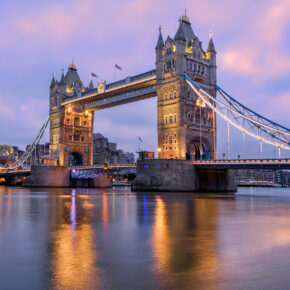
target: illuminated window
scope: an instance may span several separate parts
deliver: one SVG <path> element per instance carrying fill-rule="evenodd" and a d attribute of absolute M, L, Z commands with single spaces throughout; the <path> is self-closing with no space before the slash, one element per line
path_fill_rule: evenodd
<path fill-rule="evenodd" d="M 74 126 L 80 126 L 80 118 L 79 117 L 75 117 L 74 120 Z"/>
<path fill-rule="evenodd" d="M 76 134 L 74 136 L 74 141 L 80 141 L 80 135 Z"/>
<path fill-rule="evenodd" d="M 171 114 L 169 117 L 169 123 L 173 123 L 173 119 Z"/>
<path fill-rule="evenodd" d="M 66 119 L 66 124 L 69 125 L 70 125 L 70 119 Z"/>

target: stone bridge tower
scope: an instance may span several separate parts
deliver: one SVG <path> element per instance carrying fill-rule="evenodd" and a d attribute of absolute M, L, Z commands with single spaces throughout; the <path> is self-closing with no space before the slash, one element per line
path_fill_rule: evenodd
<path fill-rule="evenodd" d="M 50 87 L 50 109 L 49 113 L 50 119 L 50 157 L 56 165 L 64 166 L 77 165 L 91 165 L 93 160 L 93 147 L 92 143 L 93 131 L 93 112 L 84 109 L 80 106 L 76 107 L 70 106 L 63 106 L 62 104 L 66 99 L 77 95 L 86 90 L 79 76 L 75 65 L 72 62 L 65 76 L 62 71 L 62 76 L 60 81 L 56 81 L 54 75 Z M 92 89 L 92 80 L 88 88 Z"/>
<path fill-rule="evenodd" d="M 186 13 L 180 19 L 179 27 L 173 39 L 168 36 L 164 43 L 160 28 L 159 36 L 156 48 L 157 101 L 158 107 L 158 149 L 160 158 L 195 159 L 211 159 L 216 158 L 216 117 L 214 112 L 203 103 L 193 91 L 189 88 L 184 79 L 184 72 L 201 87 L 213 96 L 217 96 L 215 87 L 216 79 L 216 53 L 211 34 L 208 46 L 207 51 L 203 50 L 201 42 L 194 33 L 189 19 Z"/>

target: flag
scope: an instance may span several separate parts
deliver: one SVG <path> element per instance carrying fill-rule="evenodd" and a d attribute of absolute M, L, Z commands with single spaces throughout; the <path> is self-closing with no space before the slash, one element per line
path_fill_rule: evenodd
<path fill-rule="evenodd" d="M 92 78 L 93 77 L 98 78 L 98 75 L 94 74 L 96 73 L 91 73 Z"/>
<path fill-rule="evenodd" d="M 141 143 L 142 141 L 142 140 L 139 136 L 138 138 Z"/>
<path fill-rule="evenodd" d="M 115 64 L 115 68 L 119 69 L 117 70 L 122 70 L 122 69 L 119 65 Z"/>

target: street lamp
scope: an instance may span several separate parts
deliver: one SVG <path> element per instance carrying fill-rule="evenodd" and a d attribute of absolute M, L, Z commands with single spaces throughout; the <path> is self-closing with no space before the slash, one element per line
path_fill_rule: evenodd
<path fill-rule="evenodd" d="M 160 147 L 157 149 L 158 153 L 158 159 L 160 159 L 160 155 L 162 150 Z"/>

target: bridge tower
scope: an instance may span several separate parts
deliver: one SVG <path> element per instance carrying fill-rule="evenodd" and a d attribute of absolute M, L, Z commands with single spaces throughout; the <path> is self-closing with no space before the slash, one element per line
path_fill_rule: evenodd
<path fill-rule="evenodd" d="M 160 158 L 195 159 L 211 159 L 216 158 L 216 118 L 215 113 L 204 104 L 186 84 L 184 77 L 184 72 L 201 87 L 214 96 L 216 96 L 216 91 L 215 87 L 216 79 L 216 52 L 211 33 L 207 51 L 203 50 L 201 42 L 194 33 L 189 19 L 186 13 L 179 19 L 179 27 L 173 40 L 169 35 L 164 43 L 160 27 L 159 35 L 156 47 L 157 102 L 158 106 L 158 150 L 160 154 Z"/>
<path fill-rule="evenodd" d="M 86 110 L 84 110 L 82 106 L 63 106 L 62 102 L 69 98 L 78 95 L 86 90 L 78 74 L 77 69 L 73 62 L 71 63 L 65 76 L 63 69 L 60 81 L 56 81 L 54 74 L 50 88 L 50 109 L 49 113 L 50 119 L 50 158 L 55 160 L 55 164 L 62 166 L 77 165 L 91 165 L 93 160 L 93 143 L 92 139 L 93 133 L 93 112 Z M 90 84 L 90 88 L 92 88 L 92 81 Z"/>

